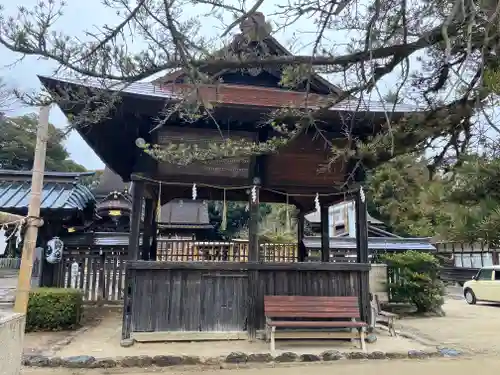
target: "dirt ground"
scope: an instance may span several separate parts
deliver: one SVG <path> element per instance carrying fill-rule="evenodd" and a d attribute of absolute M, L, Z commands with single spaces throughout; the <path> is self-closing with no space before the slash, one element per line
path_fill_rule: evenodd
<path fill-rule="evenodd" d="M 426 350 L 439 346 L 457 349 L 471 353 L 500 354 L 500 342 L 497 335 L 500 330 L 500 306 L 488 304 L 468 305 L 463 300 L 448 298 L 444 306 L 446 317 L 409 318 L 401 319 L 396 323 L 402 332 L 410 333 L 425 340 L 417 341 L 402 337 L 393 338 L 383 331 L 377 332 L 377 343 L 367 345 L 369 351 L 404 352 L 414 349 Z M 55 354 L 59 356 L 90 355 L 97 357 L 108 357 L 134 355 L 178 354 L 197 355 L 203 357 L 226 355 L 234 351 L 253 353 L 269 352 L 269 345 L 261 341 L 251 343 L 245 340 L 235 341 L 169 343 L 137 343 L 129 348 L 123 348 L 119 345 L 121 330 L 121 313 L 113 309 L 99 312 L 103 320 L 98 326 L 92 327 Z M 293 351 L 299 353 L 319 353 L 325 350 L 354 351 L 359 350 L 357 343 L 345 342 L 281 341 L 277 341 L 277 354 L 284 351 Z M 41 333 L 27 334 L 25 342 L 25 353 L 34 353 L 38 350 L 48 350 L 53 343 L 66 336 L 65 332 L 57 333 Z"/>
<path fill-rule="evenodd" d="M 128 348 L 120 347 L 122 317 L 120 312 L 109 310 L 102 318 L 102 322 L 97 326 L 90 329 L 57 352 L 57 356 L 66 357 L 85 354 L 96 357 L 106 357 L 144 355 L 150 356 L 168 354 L 196 355 L 202 357 L 214 357 L 229 354 L 236 351 L 248 353 L 269 353 L 269 344 L 260 339 L 253 342 L 246 340 L 203 342 L 137 343 Z M 299 353 L 319 354 L 326 350 L 353 351 L 360 351 L 359 342 L 342 341 L 338 340 L 315 341 L 293 340 L 279 340 L 276 344 L 276 354 L 288 351 Z M 393 338 L 385 331 L 376 332 L 377 339 L 375 343 L 367 344 L 368 351 L 398 352 L 406 352 L 410 350 L 427 350 L 426 346 L 402 337 Z"/>
<path fill-rule="evenodd" d="M 473 358 L 448 359 L 408 360 L 366 361 L 362 362 L 352 361 L 342 361 L 318 364 L 296 365 L 281 365 L 270 368 L 261 368 L 213 369 L 209 370 L 197 368 L 177 370 L 153 368 L 149 369 L 126 369 L 84 370 L 57 369 L 37 368 L 23 369 L 21 375 L 104 375 L 117 374 L 148 375 L 152 373 L 163 373 L 173 375 L 228 375 L 237 373 L 239 375 L 260 375 L 265 371 L 265 375 L 301 375 L 305 373 L 312 372 L 317 375 L 330 375 L 335 371 L 341 371 L 345 373 L 352 373 L 358 375 L 371 375 L 375 372 L 380 374 L 395 375 L 403 374 L 407 375 L 438 374 L 470 375 L 472 373 L 495 373 L 498 369 L 500 362 L 499 358 L 481 356 Z"/>
<path fill-rule="evenodd" d="M 398 325 L 405 332 L 409 332 L 421 337 L 438 345 L 460 349 L 474 353 L 485 353 L 496 354 L 500 353 L 500 342 L 498 339 L 498 332 L 500 332 L 500 305 L 490 304 L 486 304 L 468 305 L 464 300 L 452 299 L 447 299 L 444 308 L 446 317 L 413 318 L 406 318 L 398 321 Z"/>

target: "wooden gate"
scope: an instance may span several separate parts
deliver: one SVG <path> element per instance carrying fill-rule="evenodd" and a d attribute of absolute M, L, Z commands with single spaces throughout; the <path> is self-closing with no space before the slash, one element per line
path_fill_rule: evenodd
<path fill-rule="evenodd" d="M 84 293 L 84 300 L 89 301 L 102 301 L 106 302 L 121 301 L 123 297 L 125 261 L 126 259 L 127 248 L 122 246 L 80 247 L 65 247 L 62 260 L 56 267 L 54 275 L 54 286 L 65 288 L 76 288 L 81 289 Z M 72 272 L 75 262 L 78 266 L 77 272 Z"/>

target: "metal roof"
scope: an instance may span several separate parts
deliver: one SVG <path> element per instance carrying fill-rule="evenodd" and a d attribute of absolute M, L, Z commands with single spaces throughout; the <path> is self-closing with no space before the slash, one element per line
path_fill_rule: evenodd
<path fill-rule="evenodd" d="M 85 177 L 94 175 L 96 171 L 78 172 L 64 172 L 48 171 L 44 171 L 44 181 L 56 179 L 65 179 L 69 181 L 75 180 L 81 177 Z M 4 169 L 0 169 L 0 180 L 3 180 L 11 178 L 16 179 L 23 177 L 27 178 L 31 180 L 32 175 L 33 171 L 10 170 Z"/>
<path fill-rule="evenodd" d="M 369 236 L 370 234 L 374 237 L 381 237 L 400 238 L 404 238 L 402 237 L 384 230 L 372 225 L 368 224 L 368 232 Z M 337 226 L 335 231 L 335 235 L 331 236 L 334 237 L 348 237 L 349 233 L 344 226 L 340 226 L 340 227 Z"/>
<path fill-rule="evenodd" d="M 368 247 L 370 251 L 402 251 L 409 250 L 432 251 L 436 251 L 435 246 L 430 242 L 430 238 L 401 238 L 379 237 L 368 237 Z M 333 250 L 356 249 L 356 238 L 352 237 L 333 237 L 335 238 L 330 238 L 329 247 Z M 305 237 L 303 241 L 306 248 L 315 249 L 321 249 L 321 237 L 317 236 L 311 237 Z"/>
<path fill-rule="evenodd" d="M 83 185 L 71 182 L 53 182 L 49 181 L 44 183 L 42 190 L 41 209 L 58 210 L 83 210 L 89 203 L 93 203 L 95 200 L 93 195 L 87 187 Z M 27 210 L 31 195 L 31 181 L 13 180 L 0 181 L 0 209 L 5 210 Z"/>
<path fill-rule="evenodd" d="M 49 76 L 39 75 L 38 77 L 43 80 L 49 80 L 78 85 L 85 87 L 139 95 L 157 98 L 176 99 L 181 99 L 181 97 L 165 87 L 161 87 L 150 82 L 138 82 L 126 83 L 114 80 L 99 79 L 88 77 L 77 79 L 59 76 Z M 330 111 L 349 112 L 396 112 L 401 113 L 422 111 L 425 110 L 418 105 L 385 103 L 380 101 L 349 99 L 340 102 L 329 108 Z M 274 89 L 277 91 L 284 91 L 279 89 Z"/>

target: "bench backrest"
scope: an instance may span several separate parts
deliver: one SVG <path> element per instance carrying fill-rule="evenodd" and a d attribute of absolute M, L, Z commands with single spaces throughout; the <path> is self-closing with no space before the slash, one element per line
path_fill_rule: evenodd
<path fill-rule="evenodd" d="M 357 297 L 321 297 L 299 296 L 264 296 L 264 304 L 265 316 L 269 318 L 351 318 L 360 319 L 359 301 Z"/>

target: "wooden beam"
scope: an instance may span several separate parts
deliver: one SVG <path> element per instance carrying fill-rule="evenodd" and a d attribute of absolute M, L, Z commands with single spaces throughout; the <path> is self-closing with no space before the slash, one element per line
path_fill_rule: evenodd
<path fill-rule="evenodd" d="M 6 212 L 0 211 L 0 225 L 11 223 L 22 220 L 24 217 L 19 215 L 13 214 Z"/>
<path fill-rule="evenodd" d="M 298 261 L 300 262 L 304 262 L 307 256 L 307 250 L 304 244 L 303 243 L 304 232 L 305 216 L 303 211 L 301 210 L 300 209 L 297 215 L 297 249 Z"/>
<path fill-rule="evenodd" d="M 202 262 L 204 261 L 195 262 L 189 261 L 185 262 L 147 261 L 132 261 L 127 263 L 127 269 L 132 270 L 194 270 L 221 271 L 225 270 L 230 271 L 244 271 L 246 270 L 259 271 L 337 271 L 354 272 L 359 271 L 368 273 L 370 266 L 369 264 L 351 263 L 320 263 L 316 262 L 292 263 L 273 263 L 267 262 L 263 263 L 251 262 Z"/>
<path fill-rule="evenodd" d="M 321 204 L 320 208 L 321 228 L 321 262 L 330 262 L 329 233 L 328 206 L 325 204 Z"/>
<path fill-rule="evenodd" d="M 145 199 L 145 209 L 143 231 L 143 240 L 141 248 L 141 260 L 153 260 L 150 257 L 151 240 L 153 233 L 153 222 L 155 214 L 154 209 L 154 200 L 149 198 L 150 199 Z"/>
<path fill-rule="evenodd" d="M 212 332 L 194 331 L 157 331 L 155 332 L 132 332 L 131 337 L 134 341 L 141 342 L 162 342 L 166 341 L 169 342 L 173 341 L 177 342 L 188 341 L 215 341 L 238 340 L 243 340 L 248 338 L 247 332 L 243 331 L 218 332 L 216 331 Z"/>
<path fill-rule="evenodd" d="M 139 256 L 139 243 L 140 227 L 142 211 L 142 207 L 145 185 L 144 180 L 134 180 L 132 188 L 132 208 L 130 220 L 130 232 L 129 236 L 128 257 L 129 261 L 138 260 Z"/>
<path fill-rule="evenodd" d="M 369 263 L 368 235 L 367 208 L 366 201 L 364 193 L 361 188 L 355 195 L 355 199 L 356 235 L 357 261 L 360 263 Z"/>
<path fill-rule="evenodd" d="M 154 202 L 153 209 L 154 215 L 153 213 L 152 226 L 152 238 L 151 245 L 149 249 L 149 260 L 156 261 L 157 259 L 157 250 L 158 244 L 157 240 L 158 234 L 158 219 L 157 215 L 158 211 L 158 199 L 156 198 Z"/>
<path fill-rule="evenodd" d="M 259 188 L 255 186 L 255 192 L 257 196 L 255 203 L 252 198 L 252 194 L 250 191 L 249 198 L 249 205 L 250 215 L 248 227 L 249 229 L 249 248 L 248 261 L 260 261 L 259 240 L 259 197 Z"/>
<path fill-rule="evenodd" d="M 355 204 L 355 213 L 356 221 L 355 225 L 356 233 L 357 260 L 358 264 L 367 264 L 370 268 L 369 260 L 368 237 L 367 207 L 365 195 L 361 187 L 355 194 L 354 200 Z M 370 284 L 369 275 L 360 273 L 358 276 L 360 312 L 361 314 L 361 319 L 366 322 L 372 322 L 372 311 L 370 307 Z"/>

